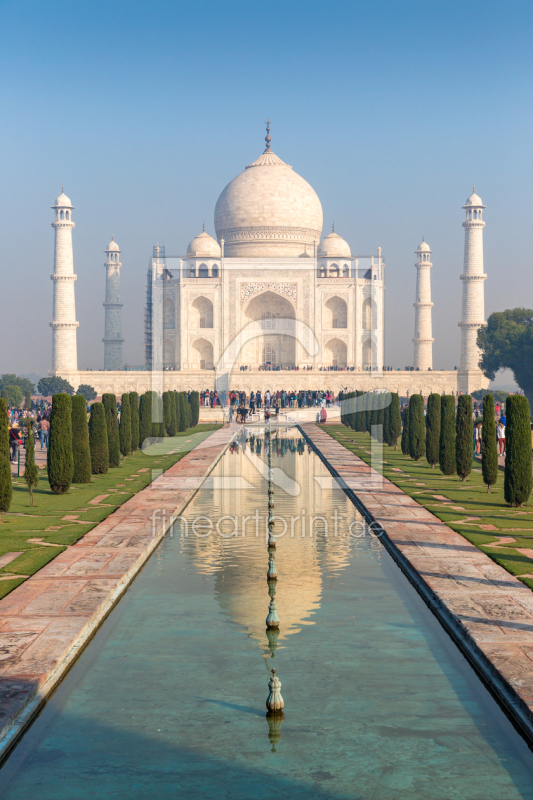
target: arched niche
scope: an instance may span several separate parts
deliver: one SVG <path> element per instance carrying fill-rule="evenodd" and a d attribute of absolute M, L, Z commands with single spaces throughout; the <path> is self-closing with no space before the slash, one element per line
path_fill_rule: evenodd
<path fill-rule="evenodd" d="M 347 329 L 347 304 L 341 297 L 332 297 L 326 301 L 324 309 L 324 317 L 323 321 L 325 329 Z"/>
<path fill-rule="evenodd" d="M 347 347 L 346 343 L 339 339 L 335 338 L 327 342 L 325 346 L 325 356 L 324 363 L 328 366 L 343 368 L 347 366 Z"/>
<path fill-rule="evenodd" d="M 377 350 L 376 343 L 370 339 L 366 339 L 363 343 L 363 369 L 372 368 L 377 366 Z"/>
<path fill-rule="evenodd" d="M 165 367 L 175 366 L 175 354 L 174 341 L 169 338 L 165 338 L 163 342 L 163 362 Z"/>
<path fill-rule="evenodd" d="M 214 366 L 214 362 L 213 347 L 212 343 L 205 339 L 199 338 L 193 344 L 193 362 L 198 369 L 207 369 L 212 370 Z"/>
<path fill-rule="evenodd" d="M 163 329 L 175 329 L 175 304 L 173 299 L 169 297 L 165 297 L 163 301 Z"/>
<path fill-rule="evenodd" d="M 190 312 L 190 326 L 192 329 L 213 328 L 213 304 L 209 299 L 203 296 L 198 297 L 192 302 Z"/>
<path fill-rule="evenodd" d="M 252 365 L 264 365 L 264 349 L 267 345 L 274 349 L 267 352 L 275 356 L 275 364 L 286 366 L 294 366 L 296 362 L 296 341 L 294 335 L 289 334 L 295 332 L 295 308 L 289 300 L 271 291 L 266 291 L 252 298 L 246 307 L 243 321 L 244 325 L 254 322 L 258 323 L 258 328 L 261 334 L 250 341 L 244 346 L 240 359 L 241 363 Z"/>
<path fill-rule="evenodd" d="M 367 297 L 363 302 L 362 311 L 362 315 L 363 329 L 368 330 L 373 330 L 377 329 L 377 306 L 375 301 L 371 297 Z"/>

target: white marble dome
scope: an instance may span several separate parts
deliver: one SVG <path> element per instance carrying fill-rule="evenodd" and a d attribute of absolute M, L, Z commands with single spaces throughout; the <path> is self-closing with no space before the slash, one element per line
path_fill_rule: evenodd
<path fill-rule="evenodd" d="M 319 241 L 323 222 L 323 215 L 320 200 L 311 185 L 267 148 L 264 153 L 228 184 L 219 197 L 215 210 L 215 227 L 218 240 L 224 239 L 224 255 L 230 257 L 297 257 L 303 253 L 307 244 L 312 252 L 313 244 Z"/>
<path fill-rule="evenodd" d="M 474 206 L 485 208 L 480 197 L 476 194 L 475 189 L 475 185 L 473 188 L 473 192 L 468 198 L 465 204 L 464 208 Z"/>
<path fill-rule="evenodd" d="M 57 207 L 70 208 L 74 208 L 69 197 L 64 193 L 64 189 L 62 186 L 62 193 L 57 197 L 54 206 L 51 208 Z"/>
<path fill-rule="evenodd" d="M 193 239 L 189 244 L 187 250 L 187 256 L 191 256 L 201 258 L 221 258 L 221 250 L 220 246 L 216 240 L 204 231 Z"/>
<path fill-rule="evenodd" d="M 333 231 L 328 236 L 323 239 L 318 248 L 317 257 L 339 258 L 350 257 L 351 253 L 348 243 L 341 237 Z"/>
<path fill-rule="evenodd" d="M 427 252 L 431 253 L 432 252 L 430 249 L 429 245 L 423 240 L 418 247 L 416 252 Z"/>
<path fill-rule="evenodd" d="M 106 252 L 111 251 L 115 251 L 119 252 L 121 250 L 120 249 L 117 243 L 115 242 L 113 236 L 111 241 L 108 245 L 106 249 Z"/>

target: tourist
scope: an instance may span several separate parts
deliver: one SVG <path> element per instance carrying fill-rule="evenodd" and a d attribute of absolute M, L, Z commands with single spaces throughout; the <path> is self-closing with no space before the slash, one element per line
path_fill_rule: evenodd
<path fill-rule="evenodd" d="M 505 454 L 505 426 L 502 421 L 502 419 L 500 419 L 497 426 L 496 430 L 496 434 L 498 443 L 499 451 L 499 455 L 501 456 Z"/>
<path fill-rule="evenodd" d="M 265 401 L 265 405 L 268 409 L 270 406 L 271 398 L 271 394 L 269 390 L 268 389 L 265 393 L 265 398 L 264 396 Z"/>
<path fill-rule="evenodd" d="M 479 455 L 481 451 L 482 427 L 482 422 L 477 422 L 474 427 L 474 442 L 476 455 Z"/>
<path fill-rule="evenodd" d="M 17 454 L 19 445 L 22 444 L 22 440 L 20 437 L 21 433 L 18 428 L 18 423 L 14 422 L 9 431 L 9 441 L 11 452 L 11 462 L 17 462 Z"/>
<path fill-rule="evenodd" d="M 41 445 L 41 450 L 48 448 L 48 443 L 50 428 L 50 424 L 48 420 L 45 415 L 39 420 L 38 426 L 38 432 L 39 438 Z"/>

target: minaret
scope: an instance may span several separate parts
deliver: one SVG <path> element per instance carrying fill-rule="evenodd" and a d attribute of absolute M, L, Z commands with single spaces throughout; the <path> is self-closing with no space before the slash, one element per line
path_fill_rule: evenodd
<path fill-rule="evenodd" d="M 106 271 L 106 290 L 104 306 L 105 310 L 105 335 L 103 339 L 104 345 L 104 370 L 121 370 L 123 365 L 122 356 L 122 342 L 121 313 L 122 305 L 120 301 L 120 273 L 121 263 L 119 259 L 120 249 L 113 237 L 105 251 L 107 258 L 105 263 Z"/>
<path fill-rule="evenodd" d="M 461 335 L 460 373 L 472 370 L 479 372 L 480 351 L 477 345 L 477 335 L 479 328 L 485 324 L 484 315 L 484 282 L 486 278 L 483 265 L 483 230 L 485 223 L 482 219 L 482 211 L 485 207 L 473 188 L 473 193 L 467 200 L 464 208 L 466 212 L 466 220 L 462 223 L 465 230 L 464 259 L 464 268 L 463 273 L 460 277 L 463 282 L 462 299 L 462 314 L 460 323 Z M 469 391 L 468 379 L 462 390 Z"/>
<path fill-rule="evenodd" d="M 77 371 L 77 337 L 76 330 L 79 324 L 76 320 L 74 283 L 77 277 L 74 273 L 73 263 L 72 230 L 76 225 L 72 220 L 72 213 L 73 207 L 69 198 L 65 195 L 63 186 L 61 195 L 57 198 L 54 206 L 55 214 L 55 219 L 51 226 L 55 229 L 54 272 L 50 277 L 54 281 L 53 302 L 53 320 L 50 324 L 53 330 L 52 372 L 61 376 L 65 372 Z"/>
<path fill-rule="evenodd" d="M 433 369 L 432 354 L 432 345 L 434 340 L 432 336 L 432 312 L 430 272 L 432 266 L 431 259 L 431 249 L 424 239 L 416 251 L 417 259 L 415 266 L 417 270 L 416 289 L 415 316 L 414 349 L 414 367 L 423 370 Z"/>

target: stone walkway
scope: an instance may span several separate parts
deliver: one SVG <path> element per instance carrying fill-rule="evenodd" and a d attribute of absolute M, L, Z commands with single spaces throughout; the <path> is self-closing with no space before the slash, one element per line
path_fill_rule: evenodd
<path fill-rule="evenodd" d="M 480 674 L 529 738 L 533 739 L 533 593 L 527 587 L 385 478 L 314 424 L 302 424 L 301 430 L 334 474 L 341 479 L 347 491 L 368 521 L 375 521 L 375 527 L 382 530 L 381 540 L 396 560 Z"/>
<path fill-rule="evenodd" d="M 72 546 L 0 601 L 0 757 L 7 751 L 69 668 L 81 650 L 164 536 L 170 518 L 181 513 L 205 477 L 220 458 L 235 433 L 226 427 L 216 431 L 147 487 L 129 500 Z"/>

